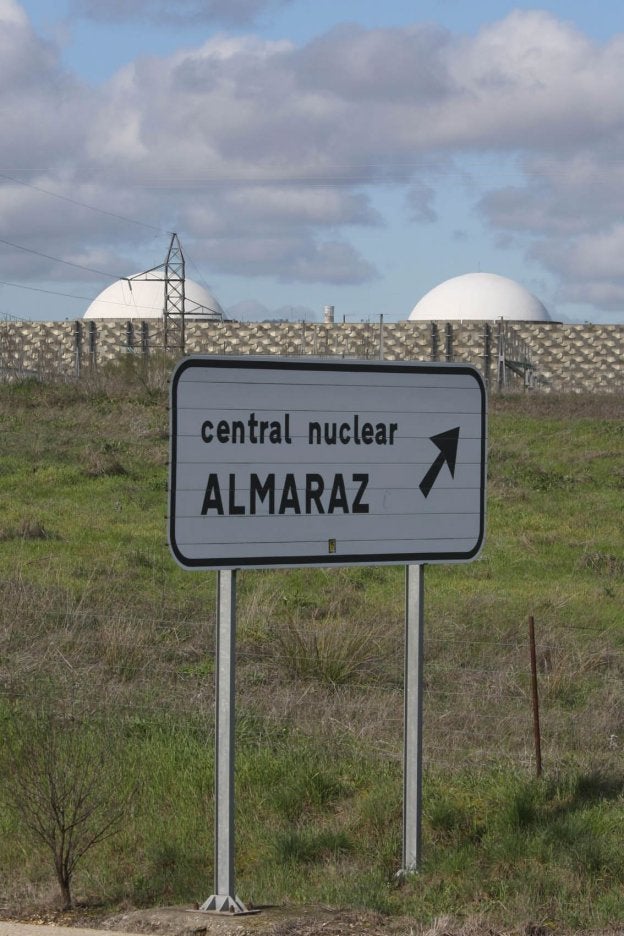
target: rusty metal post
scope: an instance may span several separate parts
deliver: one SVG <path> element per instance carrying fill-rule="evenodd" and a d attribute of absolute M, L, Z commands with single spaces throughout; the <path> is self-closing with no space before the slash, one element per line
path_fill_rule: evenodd
<path fill-rule="evenodd" d="M 539 709 L 536 652 L 534 616 L 529 616 L 529 632 L 530 652 L 533 719 L 534 736 L 536 767 L 536 774 L 539 779 L 542 774 L 541 739 Z"/>

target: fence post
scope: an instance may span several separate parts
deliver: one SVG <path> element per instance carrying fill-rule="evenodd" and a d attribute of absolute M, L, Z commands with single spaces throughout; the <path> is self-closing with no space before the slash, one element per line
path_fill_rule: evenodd
<path fill-rule="evenodd" d="M 445 352 L 446 362 L 453 362 L 453 326 L 449 321 L 446 325 L 445 334 Z"/>
<path fill-rule="evenodd" d="M 75 368 L 75 374 L 77 378 L 80 378 L 81 373 L 82 355 L 82 322 L 78 320 L 75 321 L 74 336 L 74 346 Z"/>
<path fill-rule="evenodd" d="M 498 343 L 497 364 L 497 388 L 500 393 L 506 384 L 506 351 L 505 330 L 502 317 L 498 324 Z"/>
<path fill-rule="evenodd" d="M 438 361 L 439 355 L 439 328 L 437 322 L 431 322 L 431 358 L 433 362 Z"/>
<path fill-rule="evenodd" d="M 529 634 L 530 652 L 533 719 L 536 766 L 536 774 L 538 778 L 542 776 L 541 737 L 539 711 L 539 704 L 536 655 L 535 632 L 534 618 L 531 614 L 529 618 Z"/>
<path fill-rule="evenodd" d="M 484 364 L 484 372 L 487 386 L 489 389 L 490 383 L 491 359 L 491 348 L 492 330 L 490 324 L 486 322 L 484 332 L 484 350 L 483 354 Z"/>
<path fill-rule="evenodd" d="M 97 326 L 95 321 L 91 321 L 89 324 L 89 331 L 88 335 L 89 349 L 90 364 L 93 369 L 95 369 L 97 362 L 96 358 L 97 348 Z"/>

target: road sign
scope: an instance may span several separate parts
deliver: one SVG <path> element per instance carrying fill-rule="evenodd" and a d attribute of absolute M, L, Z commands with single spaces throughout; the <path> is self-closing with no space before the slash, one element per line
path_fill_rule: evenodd
<path fill-rule="evenodd" d="M 485 388 L 478 370 L 468 365 L 218 356 L 185 358 L 176 368 L 171 383 L 170 546 L 177 561 L 186 568 L 217 569 L 469 561 L 480 551 L 484 534 L 486 425 Z"/>

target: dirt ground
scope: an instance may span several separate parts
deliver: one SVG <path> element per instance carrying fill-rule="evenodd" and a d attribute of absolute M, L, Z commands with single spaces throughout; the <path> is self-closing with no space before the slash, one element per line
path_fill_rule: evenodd
<path fill-rule="evenodd" d="M 460 922 L 443 917 L 426 926 L 411 918 L 389 918 L 374 912 L 339 910 L 323 907 L 263 907 L 257 912 L 247 915 L 208 914 L 189 907 L 169 907 L 125 911 L 109 915 L 92 910 L 54 911 L 12 915 L 0 912 L 0 936 L 32 936 L 33 927 L 51 927 L 47 932 L 54 936 L 54 927 L 75 928 L 93 930 L 127 934 L 157 934 L 161 936 L 624 936 L 624 926 L 589 934 L 572 933 L 553 926 L 530 924 L 507 928 L 494 928 L 480 919 Z M 18 927 L 4 931 L 3 922 L 28 924 L 28 930 Z"/>
<path fill-rule="evenodd" d="M 321 907 L 265 907 L 249 914 L 212 914 L 185 907 L 166 907 L 152 909 L 130 910 L 106 916 L 93 911 L 54 911 L 24 914 L 0 915 L 5 921 L 41 927 L 68 927 L 128 934 L 157 934 L 161 936 L 315 936 L 320 933 L 324 936 L 357 936 L 401 936 L 409 934 L 414 936 L 424 931 L 407 921 L 390 920 L 372 912 L 337 911 Z M 435 936 L 443 936 L 443 930 L 438 930 Z"/>

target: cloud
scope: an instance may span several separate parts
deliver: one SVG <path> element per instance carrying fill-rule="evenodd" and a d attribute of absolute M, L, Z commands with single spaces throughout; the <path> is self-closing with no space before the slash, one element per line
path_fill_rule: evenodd
<path fill-rule="evenodd" d="M 150 24 L 167 28 L 173 23 L 185 25 L 196 24 L 216 24 L 229 27 L 246 26 L 253 24 L 264 14 L 269 13 L 292 2 L 292 0 L 72 0 L 71 9 L 75 15 L 103 22 L 111 22 L 143 19 L 149 16 Z"/>
<path fill-rule="evenodd" d="M 300 88 L 324 93 L 332 97 L 338 92 L 342 99 L 357 102 L 406 102 L 409 106 L 420 105 L 429 106 L 444 99 L 451 89 L 452 81 L 446 66 L 446 55 L 451 39 L 449 32 L 438 27 L 427 25 L 403 28 L 368 30 L 356 25 L 343 25 L 335 28 L 325 35 L 313 40 L 297 54 L 297 74 Z"/>
<path fill-rule="evenodd" d="M 376 278 L 377 273 L 374 265 L 361 257 L 351 245 L 344 241 L 320 241 L 309 235 L 292 233 L 287 235 L 272 234 L 264 237 L 246 236 L 241 232 L 240 237 L 197 240 L 192 241 L 193 255 L 196 260 L 209 262 L 223 273 L 240 274 L 242 269 L 247 276 L 273 276 L 283 283 L 325 283 L 337 285 L 366 283 Z"/>
<path fill-rule="evenodd" d="M 24 10 L 16 0 L 0 0 L 0 22 L 4 28 L 17 26 L 21 28 L 27 27 L 28 23 L 28 19 Z"/>
<path fill-rule="evenodd" d="M 84 117 L 83 100 L 77 83 L 61 68 L 55 47 L 41 40 L 33 31 L 21 7 L 12 0 L 0 0 L 0 109 L 3 115 L 0 145 L 0 164 L 2 168 L 19 167 L 26 164 L 46 167 L 63 158 L 75 147 L 80 147 L 83 136 Z"/>
<path fill-rule="evenodd" d="M 435 191 L 432 186 L 423 182 L 416 182 L 411 185 L 407 192 L 407 202 L 411 220 L 422 223 L 433 222 L 437 219 L 437 214 L 434 208 L 435 198 Z"/>
<path fill-rule="evenodd" d="M 301 45 L 251 36 L 219 35 L 168 56 L 138 58 L 99 87 L 90 87 L 62 68 L 59 50 L 36 35 L 16 0 L 0 0 L 0 103 L 3 113 L 0 166 L 39 170 L 18 177 L 68 197 L 182 234 L 211 272 L 271 277 L 288 282 L 364 283 L 377 276 L 374 258 L 363 256 L 350 241 L 353 228 L 383 226 L 375 187 L 388 185 L 403 192 L 407 211 L 415 225 L 435 221 L 439 195 L 467 155 L 472 162 L 476 206 L 484 224 L 500 242 L 519 244 L 575 297 L 592 296 L 606 308 L 624 282 L 615 258 L 623 244 L 619 221 L 624 209 L 624 171 L 621 160 L 624 131 L 624 35 L 597 44 L 568 23 L 542 11 L 516 11 L 467 37 L 426 25 L 380 30 L 345 25 Z M 124 244 L 118 255 L 139 253 L 153 234 L 4 181 L 0 183 L 0 231 L 40 244 L 62 231 L 55 244 L 56 252 L 108 251 L 114 231 Z M 74 0 L 74 9 L 92 17 L 177 16 L 214 22 L 226 15 L 242 23 L 276 6 L 260 0 L 167 3 L 163 0 Z M 503 186 L 478 169 L 481 155 L 517 158 L 517 182 Z"/>
<path fill-rule="evenodd" d="M 624 253 L 624 223 L 614 222 L 607 227 L 598 231 L 588 231 L 569 238 L 554 237 L 549 239 L 539 238 L 531 248 L 532 255 L 541 261 L 545 267 L 555 272 L 561 284 L 560 295 L 564 301 L 576 303 L 587 303 L 605 310 L 621 310 L 624 299 L 624 272 L 622 268 L 622 257 Z"/>
<path fill-rule="evenodd" d="M 480 201 L 480 208 L 488 224 L 504 236 L 513 237 L 525 244 L 528 255 L 552 273 L 562 285 L 560 294 L 566 301 L 591 304 L 609 310 L 622 307 L 620 298 L 624 285 L 624 271 L 620 260 L 624 250 L 624 230 L 619 220 L 624 214 L 624 168 L 616 154 L 623 135 L 614 132 L 614 138 L 604 145 L 581 149 L 569 156 L 536 157 L 524 163 L 525 184 L 501 189 L 487 194 Z"/>
<path fill-rule="evenodd" d="M 606 146 L 584 147 L 567 156 L 556 155 L 533 158 L 524 162 L 525 184 L 490 192 L 481 199 L 480 207 L 490 222 L 498 227 L 536 234 L 547 233 L 551 236 L 567 236 L 591 229 L 598 229 L 624 212 L 624 167 L 617 152 L 624 141 L 624 134 L 621 130 Z"/>

